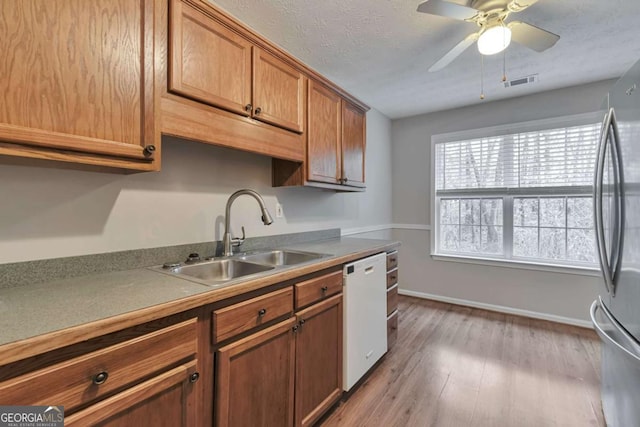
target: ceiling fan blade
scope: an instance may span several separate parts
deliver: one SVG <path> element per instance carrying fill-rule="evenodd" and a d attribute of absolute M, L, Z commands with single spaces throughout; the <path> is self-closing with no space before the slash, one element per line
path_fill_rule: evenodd
<path fill-rule="evenodd" d="M 538 2 L 538 0 L 513 0 L 508 3 L 507 8 L 510 12 L 519 12 L 529 7 Z"/>
<path fill-rule="evenodd" d="M 429 68 L 428 72 L 433 72 L 438 71 L 445 67 L 449 64 L 461 54 L 479 38 L 480 33 L 473 33 L 464 39 Z"/>
<path fill-rule="evenodd" d="M 471 20 L 478 15 L 479 11 L 469 7 L 442 0 L 426 0 L 419 5 L 417 9 L 418 12 L 426 13 L 461 20 Z"/>
<path fill-rule="evenodd" d="M 541 52 L 551 47 L 559 40 L 560 36 L 530 24 L 518 21 L 513 21 L 507 25 L 512 31 L 511 37 L 513 41 L 530 48 L 536 51 Z"/>

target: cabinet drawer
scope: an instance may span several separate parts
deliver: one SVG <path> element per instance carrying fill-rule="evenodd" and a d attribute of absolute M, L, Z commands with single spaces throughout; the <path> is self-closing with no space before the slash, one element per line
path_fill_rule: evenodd
<path fill-rule="evenodd" d="M 387 344 L 388 342 L 387 348 L 390 349 L 394 345 L 397 340 L 398 330 L 398 310 L 395 310 L 392 314 L 388 316 L 387 321 Z"/>
<path fill-rule="evenodd" d="M 387 272 L 387 288 L 391 288 L 394 285 L 398 283 L 398 269 L 396 268 L 392 270 Z"/>
<path fill-rule="evenodd" d="M 387 255 L 387 271 L 397 268 L 398 264 L 398 251 L 392 251 L 394 252 L 389 252 Z"/>
<path fill-rule="evenodd" d="M 398 286 L 397 284 L 387 290 L 387 316 L 391 315 L 396 309 L 397 311 L 398 303 Z"/>
<path fill-rule="evenodd" d="M 123 387 L 133 384 L 178 362 L 195 356 L 197 351 L 197 321 L 196 318 L 93 352 L 23 375 L 0 384 L 0 400 L 3 404 L 20 405 L 46 405 L 50 404 L 63 405 L 67 414 L 80 405 L 102 398 Z"/>
<path fill-rule="evenodd" d="M 343 281 L 343 275 L 341 270 L 330 274 L 325 275 L 301 282 L 295 285 L 295 305 L 297 309 L 311 304 L 342 291 Z"/>
<path fill-rule="evenodd" d="M 223 341 L 234 336 L 258 327 L 280 317 L 291 315 L 293 312 L 293 291 L 292 286 L 281 290 L 276 291 L 214 311 L 212 319 L 213 323 L 213 339 L 214 343 Z"/>

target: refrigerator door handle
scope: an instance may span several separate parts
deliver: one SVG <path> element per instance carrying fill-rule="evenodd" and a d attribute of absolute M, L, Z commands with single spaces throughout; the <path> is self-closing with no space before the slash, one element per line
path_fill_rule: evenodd
<path fill-rule="evenodd" d="M 611 107 L 610 112 L 611 117 L 610 122 L 610 129 L 614 175 L 614 188 L 615 212 L 614 216 L 615 222 L 613 231 L 615 239 L 612 249 L 610 268 L 611 268 L 611 294 L 615 297 L 616 287 L 616 277 L 619 271 L 624 240 L 623 230 L 625 218 L 624 205 L 624 180 L 619 141 L 618 125 L 614 109 Z"/>
<path fill-rule="evenodd" d="M 636 353 L 635 353 L 622 345 L 608 334 L 596 319 L 596 313 L 599 308 L 612 324 L 628 341 L 635 348 L 639 347 L 634 338 L 630 336 L 628 332 L 613 318 L 601 301 L 595 300 L 592 304 L 590 310 L 590 315 L 592 323 L 597 333 L 604 342 L 613 346 L 631 358 L 640 363 L 640 347 Z"/>
<path fill-rule="evenodd" d="M 610 126 L 612 117 L 612 109 L 610 109 L 605 116 L 602 127 L 600 141 L 598 147 L 594 183 L 594 213 L 596 237 L 596 244 L 601 268 L 604 278 L 605 288 L 609 294 L 612 290 L 613 281 L 606 248 L 603 215 L 603 208 L 602 204 L 604 172 L 606 149 L 609 139 Z"/>

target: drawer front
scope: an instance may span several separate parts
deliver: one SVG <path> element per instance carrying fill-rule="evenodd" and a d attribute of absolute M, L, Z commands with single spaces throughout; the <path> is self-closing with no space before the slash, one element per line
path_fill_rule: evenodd
<path fill-rule="evenodd" d="M 398 307 L 398 285 L 395 285 L 387 290 L 387 316 L 391 315 Z"/>
<path fill-rule="evenodd" d="M 297 309 L 314 303 L 335 294 L 342 292 L 343 282 L 343 275 L 342 271 L 337 271 L 337 272 L 325 275 L 301 282 L 295 285 L 295 305 Z"/>
<path fill-rule="evenodd" d="M 392 287 L 393 286 L 398 283 L 398 269 L 396 268 L 387 272 L 387 289 Z"/>
<path fill-rule="evenodd" d="M 398 310 L 395 310 L 387 319 L 387 336 L 388 350 L 394 345 L 397 340 L 398 330 Z"/>
<path fill-rule="evenodd" d="M 392 251 L 394 252 L 389 252 L 387 255 L 387 271 L 397 268 L 398 264 L 398 251 Z"/>
<path fill-rule="evenodd" d="M 250 330 L 255 329 L 275 319 L 293 314 L 293 291 L 292 286 L 281 290 L 276 291 L 214 311 L 212 320 L 213 322 L 213 339 L 214 343 L 218 343 L 234 336 Z"/>
<path fill-rule="evenodd" d="M 197 350 L 197 320 L 194 318 L 140 337 L 130 340 L 12 379 L 0 384 L 0 400 L 3 404 L 20 405 L 63 405 L 66 413 L 81 405 L 101 398 L 116 390 L 136 382 L 180 361 L 195 357 Z"/>

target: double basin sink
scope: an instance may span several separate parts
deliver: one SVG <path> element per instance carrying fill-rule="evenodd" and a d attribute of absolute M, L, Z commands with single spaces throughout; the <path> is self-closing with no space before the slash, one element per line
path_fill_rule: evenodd
<path fill-rule="evenodd" d="M 209 286 L 218 286 L 236 279 L 240 278 L 313 261 L 330 256 L 318 253 L 284 250 L 270 250 L 260 252 L 241 254 L 232 257 L 216 259 L 190 264 L 181 264 L 168 267 L 153 267 L 152 269 L 187 279 L 190 279 Z"/>

